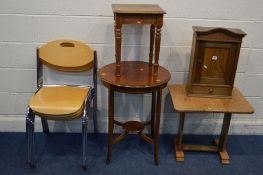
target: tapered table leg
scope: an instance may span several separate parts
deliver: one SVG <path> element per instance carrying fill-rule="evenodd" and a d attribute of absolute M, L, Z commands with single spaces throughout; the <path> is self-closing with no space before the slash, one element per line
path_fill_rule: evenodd
<path fill-rule="evenodd" d="M 107 159 L 106 163 L 108 164 L 111 163 L 112 155 L 113 136 L 114 122 L 114 92 L 112 88 L 109 88 L 109 93 L 108 110 L 109 110 L 108 113 L 108 152 Z"/>
<path fill-rule="evenodd" d="M 159 165 L 158 152 L 158 145 L 159 135 L 160 119 L 161 108 L 162 96 L 162 90 L 161 85 L 158 89 L 157 96 L 156 113 L 156 117 L 154 133 L 154 160 L 156 165 Z"/>
<path fill-rule="evenodd" d="M 156 92 L 154 92 L 152 93 L 152 97 L 151 112 L 151 134 L 153 138 L 154 136 L 154 131 L 155 117 L 155 113 L 156 99 Z"/>
<path fill-rule="evenodd" d="M 185 114 L 184 112 L 180 112 L 180 119 L 179 123 L 178 132 L 177 140 L 175 146 L 176 157 L 176 161 L 180 162 L 184 161 L 184 154 L 182 145 L 183 139 L 183 132 L 184 126 Z"/>

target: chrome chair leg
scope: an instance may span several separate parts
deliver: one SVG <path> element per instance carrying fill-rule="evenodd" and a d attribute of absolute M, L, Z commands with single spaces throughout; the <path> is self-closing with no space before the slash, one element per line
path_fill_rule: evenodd
<path fill-rule="evenodd" d="M 31 127 L 31 154 L 30 152 L 31 156 L 31 163 L 30 165 L 33 169 L 35 165 L 34 164 L 34 138 L 35 140 L 34 135 L 34 122 Z"/>
<path fill-rule="evenodd" d="M 31 160 L 30 159 L 30 128 L 28 120 L 29 120 L 27 115 L 26 120 L 26 129 L 27 143 L 27 160 L 30 165 Z"/>
<path fill-rule="evenodd" d="M 95 90 L 95 94 L 93 100 L 93 121 L 94 133 L 96 136 L 98 132 L 97 123 L 97 95 Z"/>
<path fill-rule="evenodd" d="M 93 73 L 93 81 L 94 85 L 93 92 L 93 118 L 94 132 L 95 136 L 96 136 L 98 132 L 97 121 L 97 70 L 98 64 L 97 57 L 97 53 L 98 52 L 94 51 L 94 58 Z"/>
<path fill-rule="evenodd" d="M 82 168 L 85 169 L 86 169 L 87 150 L 87 114 L 85 109 L 84 111 L 82 121 L 82 148 L 83 146 L 82 151 Z"/>
<path fill-rule="evenodd" d="M 43 132 L 48 135 L 49 133 L 49 129 L 47 119 L 43 118 L 41 118 L 42 128 L 43 128 Z"/>
<path fill-rule="evenodd" d="M 27 140 L 27 157 L 29 165 L 33 168 L 34 166 L 34 125 L 35 115 L 30 108 L 28 108 L 26 120 L 26 124 Z"/>

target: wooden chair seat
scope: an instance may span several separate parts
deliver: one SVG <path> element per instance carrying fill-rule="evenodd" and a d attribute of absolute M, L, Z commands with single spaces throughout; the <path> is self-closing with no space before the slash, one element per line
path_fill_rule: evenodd
<path fill-rule="evenodd" d="M 84 106 L 85 99 L 90 89 L 89 87 L 81 87 L 61 86 L 55 86 L 51 87 L 42 87 L 31 99 L 29 103 L 30 108 L 39 116 L 55 120 L 70 120 L 78 117 L 82 114 Z"/>

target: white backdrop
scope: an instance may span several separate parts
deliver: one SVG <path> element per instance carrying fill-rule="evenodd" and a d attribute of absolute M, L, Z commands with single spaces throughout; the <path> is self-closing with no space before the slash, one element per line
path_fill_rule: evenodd
<path fill-rule="evenodd" d="M 98 52 L 99 67 L 114 61 L 114 49 L 113 16 L 111 8 L 111 3 L 158 3 L 166 12 L 162 34 L 160 64 L 171 71 L 172 78 L 169 84 L 186 82 L 192 41 L 192 25 L 240 28 L 248 34 L 244 39 L 241 52 L 235 84 L 252 104 L 257 112 L 252 115 L 234 115 L 229 133 L 236 134 L 263 134 L 263 57 L 263 20 L 263 1 L 259 0 L 242 1 L 238 0 L 200 0 L 196 1 L 188 0 L 99 0 L 0 0 L 0 131 L 21 132 L 25 131 L 25 113 L 27 104 L 36 88 L 36 47 L 51 40 L 60 39 L 75 39 L 87 43 Z M 149 26 L 123 26 L 123 60 L 147 60 L 149 43 Z M 145 120 L 149 118 L 150 112 L 150 96 L 116 94 L 116 114 L 120 120 Z M 220 131 L 222 115 L 214 114 L 187 114 L 185 131 L 189 133 L 208 134 L 214 134 Z M 178 122 L 178 113 L 174 112 L 167 89 L 165 88 L 163 96 L 161 127 L 161 133 L 176 133 Z M 107 132 L 107 91 L 99 80 L 98 95 L 98 123 L 100 132 Z M 74 122 L 50 122 L 51 131 L 80 132 L 80 121 Z M 68 82 L 80 81 L 86 83 L 86 73 L 76 75 L 63 75 L 59 81 L 64 80 Z M 38 119 L 36 131 L 41 131 Z M 50 71 L 47 75 L 52 75 L 57 73 Z M 89 126 L 92 130 L 92 119 Z"/>

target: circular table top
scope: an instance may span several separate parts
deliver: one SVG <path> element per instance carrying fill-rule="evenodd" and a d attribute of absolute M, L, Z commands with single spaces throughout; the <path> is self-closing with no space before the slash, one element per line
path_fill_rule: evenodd
<path fill-rule="evenodd" d="M 109 64 L 101 68 L 99 72 L 99 75 L 102 81 L 106 86 L 108 85 L 112 85 L 120 87 L 131 88 L 149 88 L 156 87 L 162 85 L 167 84 L 171 77 L 171 76 L 170 72 L 161 66 L 158 67 L 158 74 L 157 76 L 153 76 L 153 71 L 154 67 L 149 65 L 147 62 L 137 61 L 122 61 L 121 64 L 121 71 L 120 76 L 116 76 L 115 74 L 116 70 L 116 64 L 114 63 Z"/>

